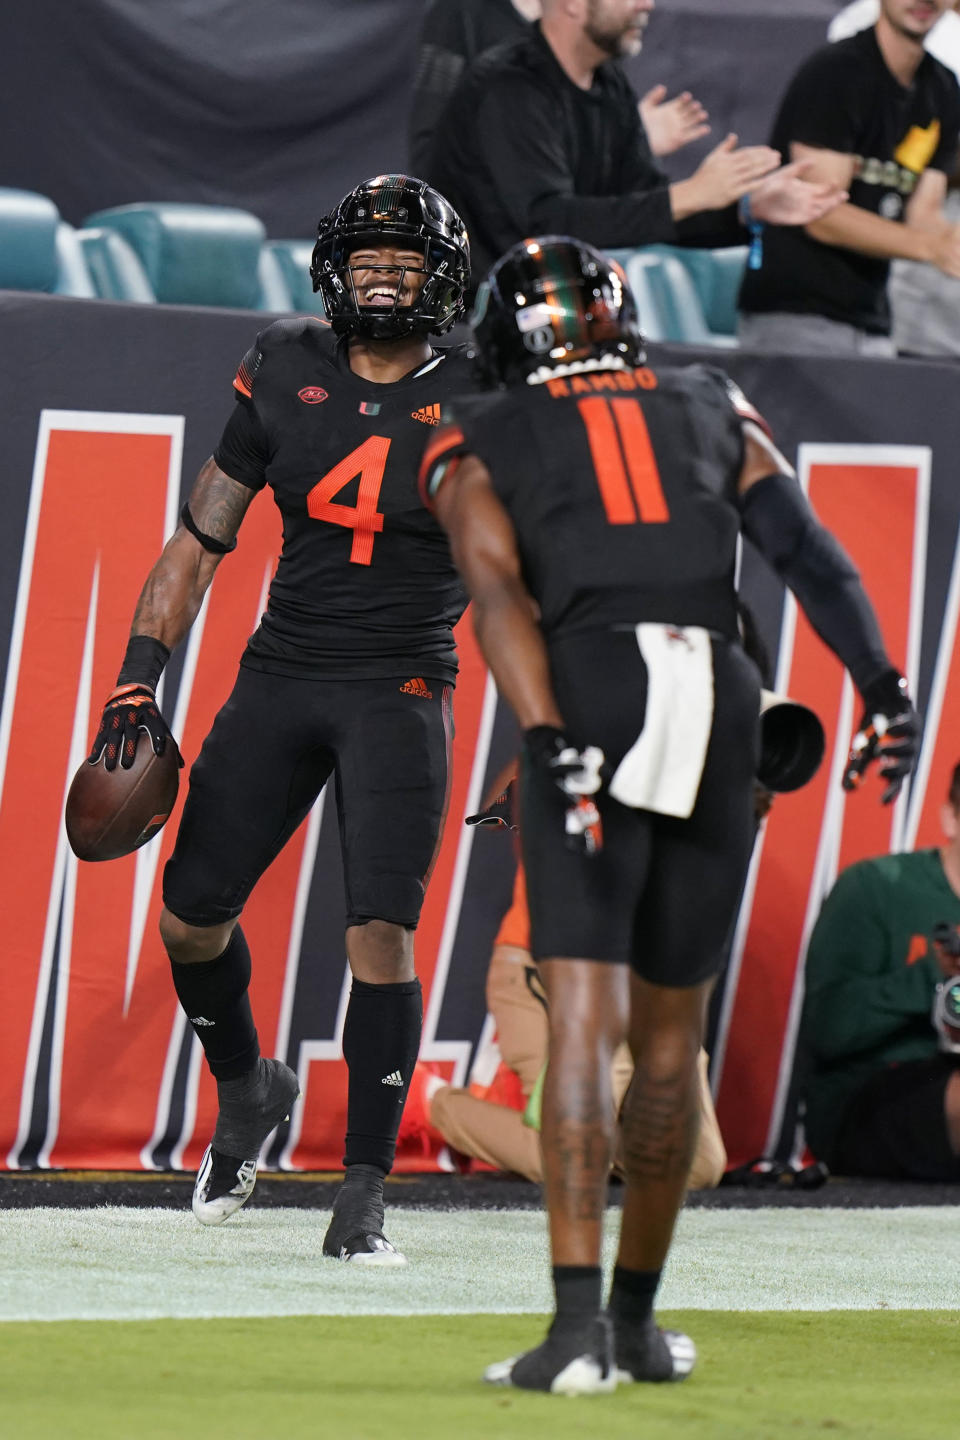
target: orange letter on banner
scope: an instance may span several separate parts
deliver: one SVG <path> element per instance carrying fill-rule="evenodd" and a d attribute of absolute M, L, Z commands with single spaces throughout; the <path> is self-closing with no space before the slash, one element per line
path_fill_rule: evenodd
<path fill-rule="evenodd" d="M 0 1014 L 0 1163 L 27 1135 L 50 969 L 56 953 L 64 877 L 69 868 L 62 819 L 91 596 L 96 592 L 95 637 L 92 659 L 92 704 L 95 709 L 113 686 L 139 588 L 163 541 L 169 486 L 178 484 L 180 420 L 175 417 L 79 416 L 55 413 L 43 415 L 4 706 L 4 781 L 0 805 L 0 874 L 4 878 L 5 992 Z M 134 862 L 132 858 L 98 869 L 98 905 L 87 981 L 122 988 Z M 140 1031 L 140 1082 L 125 1099 L 132 1113 L 149 1111 L 170 1016 L 159 1006 Z M 103 1057 L 98 1045 L 87 1051 L 84 1084 L 94 1081 Z M 53 1071 L 59 1075 L 63 1024 L 53 1026 Z M 61 987 L 70 977 L 62 942 L 59 949 Z M 57 1004 L 60 1022 L 67 1000 L 61 988 Z M 110 1043 L 124 1044 L 119 1026 Z"/>

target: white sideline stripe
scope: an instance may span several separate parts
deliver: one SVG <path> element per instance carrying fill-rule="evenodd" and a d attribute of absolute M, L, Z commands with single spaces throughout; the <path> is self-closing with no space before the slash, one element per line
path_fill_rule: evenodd
<path fill-rule="evenodd" d="M 54 1002 L 49 1071 L 47 1126 L 45 1138 L 37 1158 L 38 1167 L 48 1169 L 52 1150 L 58 1137 L 60 1117 L 63 1056 L 71 965 L 78 869 L 78 861 L 65 845 L 62 832 L 58 840 L 58 848 L 63 854 L 63 877 L 61 907 L 60 941 Z M 87 754 L 92 684 L 93 659 L 99 596 L 100 562 L 98 557 L 94 568 L 67 770 L 67 787 Z"/>
<path fill-rule="evenodd" d="M 59 1123 L 59 1096 L 66 989 L 61 983 L 63 967 L 69 967 L 77 863 L 69 850 L 65 830 L 61 825 L 58 835 L 48 897 L 48 903 L 20 1101 L 18 1132 L 8 1157 L 9 1167 L 18 1169 L 20 1152 L 29 1135 L 36 1088 L 39 1057 L 45 1019 L 50 999 L 50 987 L 57 933 L 61 920 L 69 873 L 69 930 L 64 929 L 60 950 L 53 1045 L 46 1131 L 37 1164 L 44 1168 L 49 1162 L 49 1151 Z M 98 600 L 100 566 L 97 560 L 93 571 L 84 644 L 79 675 L 71 742 L 61 807 L 63 813 L 73 774 L 84 752 L 89 712 L 95 620 Z"/>
<path fill-rule="evenodd" d="M 470 1041 L 438 1041 L 435 1037 L 448 980 L 451 960 L 459 924 L 475 829 L 464 824 L 465 816 L 479 810 L 498 701 L 497 690 L 491 675 L 487 674 L 481 713 L 465 807 L 462 815 L 448 815 L 446 822 L 459 824 L 459 840 L 452 879 L 423 1028 L 420 1056 L 425 1061 L 454 1060 L 453 1084 L 464 1085 L 472 1047 Z"/>
<path fill-rule="evenodd" d="M 186 1025 L 186 1017 L 178 1004 L 174 1014 L 157 1102 L 156 1116 L 153 1133 L 141 1152 L 141 1161 L 148 1170 L 157 1168 L 152 1159 L 153 1150 L 167 1132 L 171 1116 L 172 1096 Z M 211 589 L 206 592 L 188 637 L 171 730 L 176 737 L 182 738 L 190 704 L 210 601 Z M 144 895 L 142 917 L 137 913 L 131 923 L 131 950 L 133 946 L 133 923 L 140 923 L 140 934 L 136 954 L 138 959 L 160 853 L 160 836 L 143 848 L 151 853 L 149 887 L 144 880 L 143 892 L 136 892 Z M 131 997 L 135 973 L 128 958 L 124 1013 Z M 191 1136 L 183 1123 L 178 1144 L 181 1151 Z M 193 1121 L 196 1113 L 196 1093 L 194 1089 L 193 1102 Z M 137 884 L 142 878 L 138 869 Z"/>
<path fill-rule="evenodd" d="M 847 743 L 855 722 L 853 685 L 849 673 L 844 673 L 835 746 L 820 841 L 811 882 L 778 1068 L 777 1084 L 769 1118 L 764 1154 L 772 1154 L 779 1140 L 794 1070 L 797 1044 L 805 987 L 805 958 L 810 936 L 821 906 L 837 877 L 847 798 L 841 787 Z M 855 446 L 803 444 L 800 448 L 798 462 L 805 492 L 809 490 L 810 468 L 818 462 L 896 466 L 916 470 L 910 597 L 905 671 L 912 695 L 917 693 L 926 569 L 932 451 L 926 446 Z M 904 787 L 891 809 L 888 848 L 892 852 L 902 848 L 906 826 L 908 789 Z"/>
<path fill-rule="evenodd" d="M 548 1313 L 552 1306 L 545 1218 L 540 1211 L 428 1212 L 390 1207 L 388 1233 L 411 1259 L 406 1269 L 362 1271 L 320 1257 L 327 1212 L 248 1208 L 221 1227 L 201 1227 L 187 1210 L 113 1208 L 4 1210 L 0 1216 L 0 1321 L 184 1318 L 224 1316 L 475 1314 Z M 944 1262 L 945 1207 L 906 1207 L 898 1209 L 684 1210 L 658 1304 L 664 1309 L 765 1311 L 858 1309 L 959 1309 L 953 1269 Z M 605 1264 L 612 1265 L 618 1212 L 610 1211 L 606 1225 Z"/>
<path fill-rule="evenodd" d="M 134 889 L 128 944 L 122 1016 L 127 1019 L 134 988 L 162 845 L 161 831 L 136 853 Z M 171 430 L 164 523 L 164 544 L 178 525 L 184 425 L 181 417 Z M 185 709 L 178 696 L 177 710 L 171 729 L 177 738 L 181 738 Z M 162 711 L 166 676 L 161 675 L 156 692 L 158 705 Z M 196 625 L 204 626 L 207 599 L 205 595 Z"/>
<path fill-rule="evenodd" d="M 296 1172 L 300 1167 L 293 1164 L 292 1158 L 300 1142 L 306 1107 L 306 1100 L 311 1064 L 315 1061 L 342 1060 L 342 1037 L 352 980 L 349 966 L 345 960 L 343 978 L 334 1029 L 334 1036 L 332 1040 L 305 1041 L 300 1044 L 297 1068 L 300 1091 L 299 1101 L 293 1107 L 287 1141 L 279 1158 L 278 1165 L 279 1170 Z"/>
<path fill-rule="evenodd" d="M 295 897 L 284 971 L 284 980 L 273 1055 L 287 1062 L 294 1002 L 299 975 L 304 928 L 325 806 L 326 786 L 316 800 L 308 817 Z"/>

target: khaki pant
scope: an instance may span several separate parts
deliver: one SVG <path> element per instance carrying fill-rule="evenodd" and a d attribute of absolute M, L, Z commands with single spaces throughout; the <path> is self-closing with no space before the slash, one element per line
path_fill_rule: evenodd
<path fill-rule="evenodd" d="M 529 951 L 499 942 L 494 948 L 487 979 L 486 1004 L 496 1023 L 499 1046 L 504 1063 L 519 1076 L 524 1096 L 528 1098 L 547 1060 L 548 1024 L 544 991 Z M 543 1178 L 539 1133 L 523 1123 L 521 1112 L 483 1100 L 460 1088 L 446 1086 L 435 1092 L 429 1118 L 453 1149 L 503 1170 L 520 1174 L 537 1183 Z M 689 1189 L 717 1186 L 726 1166 L 726 1153 L 709 1090 L 706 1053 L 701 1051 L 699 1065 L 701 1126 L 688 1184 Z M 615 1105 L 619 1110 L 634 1070 L 627 1046 L 623 1045 L 614 1058 L 612 1078 Z M 619 1143 L 614 1158 L 614 1169 L 620 1174 Z"/>

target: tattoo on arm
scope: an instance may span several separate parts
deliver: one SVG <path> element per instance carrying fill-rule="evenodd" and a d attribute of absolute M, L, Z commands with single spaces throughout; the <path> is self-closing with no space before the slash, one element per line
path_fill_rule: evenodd
<path fill-rule="evenodd" d="M 188 504 L 195 523 L 202 532 L 226 544 L 234 539 L 246 512 L 256 492 L 225 474 L 211 458 L 202 467 L 191 491 Z"/>
<path fill-rule="evenodd" d="M 222 555 L 210 553 L 181 524 L 171 537 L 147 578 L 136 607 L 131 634 L 155 636 L 172 650 L 183 638 L 195 619 Z M 229 478 L 211 459 L 203 466 L 191 491 L 189 505 L 196 524 L 205 533 L 228 544 L 234 537 L 256 492 Z"/>

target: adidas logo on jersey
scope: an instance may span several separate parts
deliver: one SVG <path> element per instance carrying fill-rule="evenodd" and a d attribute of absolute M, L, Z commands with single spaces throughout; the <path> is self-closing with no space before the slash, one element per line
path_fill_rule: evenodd
<path fill-rule="evenodd" d="M 432 404 L 423 407 L 411 413 L 411 418 L 432 426 L 439 426 L 441 417 L 441 410 L 439 404 Z"/>
<path fill-rule="evenodd" d="M 393 1087 L 402 1088 L 404 1081 L 398 1069 L 387 1076 L 382 1078 L 381 1083 L 384 1085 L 388 1085 Z"/>
<path fill-rule="evenodd" d="M 433 693 L 427 686 L 422 677 L 415 677 L 404 683 L 400 688 L 400 693 L 410 694 L 420 698 L 433 699 Z"/>
<path fill-rule="evenodd" d="M 197 1017 L 190 1017 L 190 1023 L 195 1026 L 210 1027 L 214 1027 L 216 1022 L 214 1022 L 201 1015 Z"/>

